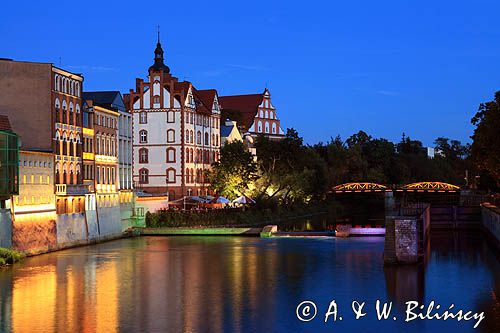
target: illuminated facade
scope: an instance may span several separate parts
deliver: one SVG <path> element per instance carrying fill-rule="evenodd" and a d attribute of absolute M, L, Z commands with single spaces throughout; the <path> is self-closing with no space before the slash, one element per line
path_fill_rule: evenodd
<path fill-rule="evenodd" d="M 16 216 L 27 213 L 40 212 L 55 212 L 54 176 L 54 155 L 51 153 L 32 151 L 21 150 L 19 156 L 19 170 L 20 182 L 19 195 L 13 196 L 14 203 L 12 209 Z"/>
<path fill-rule="evenodd" d="M 164 64 L 162 47 L 158 40 L 154 63 L 148 70 L 148 80 L 136 79 L 136 88 L 124 96 L 126 108 L 132 113 L 133 121 L 133 176 L 135 188 L 146 192 L 158 194 L 168 194 L 171 200 L 187 195 L 209 195 L 209 188 L 206 177 L 206 173 L 212 163 L 218 160 L 220 151 L 220 108 L 216 90 L 198 90 L 188 81 L 181 82 L 170 74 L 170 69 Z"/>
<path fill-rule="evenodd" d="M 93 114 L 93 123 L 94 145 L 95 149 L 93 154 L 94 160 L 94 172 L 93 177 L 96 196 L 98 206 L 108 207 L 117 206 L 119 201 L 118 192 L 118 147 L 117 143 L 118 137 L 118 126 L 119 112 L 93 104 L 93 101 L 87 100 L 89 110 L 89 114 Z"/>
<path fill-rule="evenodd" d="M 255 138 L 259 135 L 263 135 L 271 139 L 279 139 L 283 138 L 285 134 L 281 126 L 280 120 L 277 115 L 277 111 L 271 101 L 271 95 L 267 87 L 262 94 L 258 94 L 223 96 L 220 97 L 223 119 L 228 118 L 237 121 L 240 131 L 243 135 L 248 134 Z"/>
<path fill-rule="evenodd" d="M 81 205 L 77 202 L 83 202 L 88 189 L 83 185 L 82 168 L 82 120 L 81 113 L 82 105 L 81 101 L 83 80 L 82 76 L 57 67 L 50 63 L 25 62 L 0 59 L 0 108 L 1 112 L 9 116 L 13 130 L 21 137 L 22 149 L 51 153 L 54 155 L 53 168 L 54 173 L 53 178 L 58 205 L 58 211 L 64 214 L 66 208 L 72 212 Z"/>

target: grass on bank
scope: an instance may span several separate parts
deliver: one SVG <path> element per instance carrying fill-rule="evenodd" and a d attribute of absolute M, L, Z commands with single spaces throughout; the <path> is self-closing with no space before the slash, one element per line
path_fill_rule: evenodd
<path fill-rule="evenodd" d="M 23 256 L 20 252 L 13 250 L 4 248 L 0 248 L 0 266 L 3 266 L 7 264 L 11 264 L 15 263 L 19 261 L 23 258 Z"/>

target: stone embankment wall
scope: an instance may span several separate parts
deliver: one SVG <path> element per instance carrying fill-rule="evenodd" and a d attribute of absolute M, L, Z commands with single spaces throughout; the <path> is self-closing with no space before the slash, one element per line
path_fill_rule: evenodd
<path fill-rule="evenodd" d="M 97 207 L 97 210 L 88 210 L 84 213 L 62 214 L 56 214 L 55 211 L 47 213 L 35 213 L 17 214 L 13 219 L 9 210 L 0 210 L 0 247 L 12 248 L 27 254 L 37 254 L 70 247 L 121 237 L 124 231 L 134 225 L 131 216 L 133 210 L 129 206 L 124 213 L 119 205 L 114 207 Z"/>
<path fill-rule="evenodd" d="M 500 208 L 494 205 L 487 203 L 483 203 L 481 206 L 482 212 L 481 210 L 482 220 L 482 225 L 490 235 L 496 242 L 499 247 L 500 245 Z"/>
<path fill-rule="evenodd" d="M 29 253 L 38 253 L 47 252 L 57 248 L 57 227 L 56 222 L 57 216 L 54 210 L 49 212 L 32 214 L 16 214 L 12 222 L 12 248 L 21 251 Z"/>
<path fill-rule="evenodd" d="M 6 209 L 0 209 L 0 247 L 9 248 L 12 246 L 12 232 L 11 215 L 10 210 Z"/>

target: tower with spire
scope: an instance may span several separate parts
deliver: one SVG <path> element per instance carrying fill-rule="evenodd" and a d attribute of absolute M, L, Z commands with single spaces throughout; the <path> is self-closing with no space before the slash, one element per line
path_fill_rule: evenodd
<path fill-rule="evenodd" d="M 164 52 L 161 45 L 160 38 L 160 30 L 158 25 L 158 32 L 157 43 L 156 48 L 154 52 L 155 56 L 154 57 L 154 63 L 153 65 L 149 67 L 149 72 L 153 71 L 158 72 L 162 72 L 166 74 L 170 74 L 170 68 L 164 64 Z"/>

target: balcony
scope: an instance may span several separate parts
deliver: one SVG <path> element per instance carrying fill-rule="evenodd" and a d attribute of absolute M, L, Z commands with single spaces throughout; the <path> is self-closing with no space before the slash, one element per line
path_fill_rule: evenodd
<path fill-rule="evenodd" d="M 56 184 L 56 195 L 81 195 L 88 194 L 89 192 L 89 185 L 81 184 Z"/>

